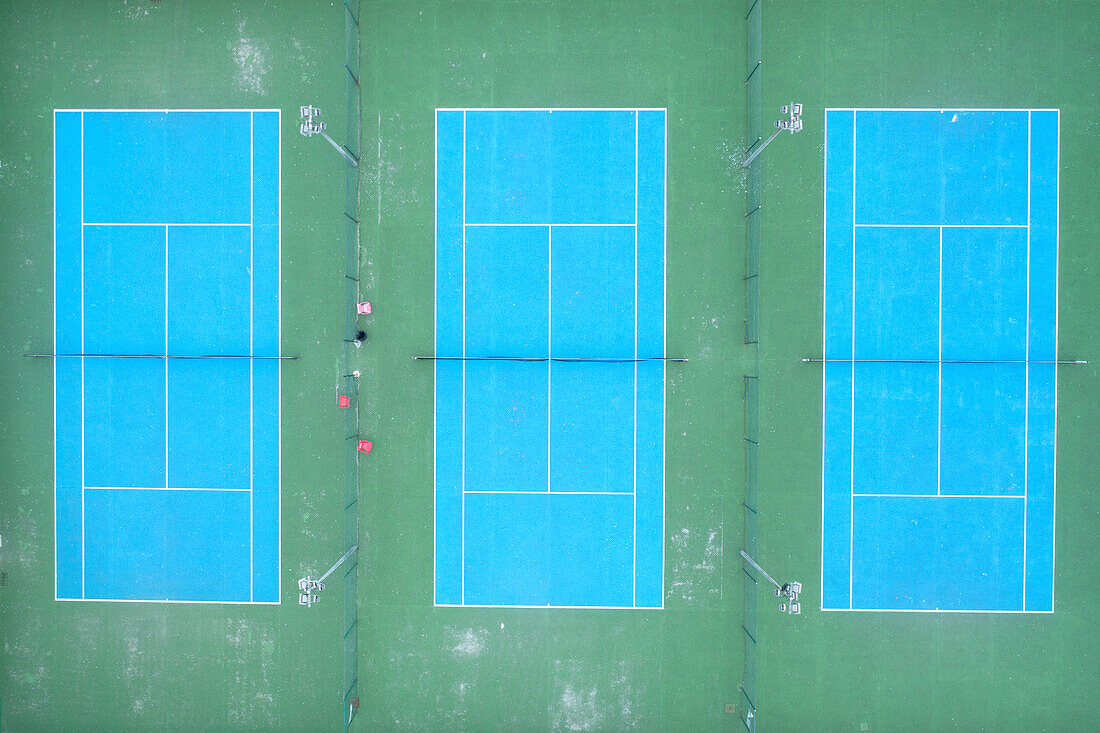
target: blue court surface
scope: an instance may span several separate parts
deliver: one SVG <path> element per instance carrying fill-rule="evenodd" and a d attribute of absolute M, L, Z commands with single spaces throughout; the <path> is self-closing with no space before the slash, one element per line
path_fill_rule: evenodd
<path fill-rule="evenodd" d="M 831 110 L 826 111 L 822 609 L 827 610 L 1053 612 L 1057 308 L 1059 112 L 1055 110 Z"/>
<path fill-rule="evenodd" d="M 120 355 L 181 356 L 275 356 L 279 354 L 280 113 L 276 110 L 211 111 L 57 110 L 55 114 L 55 354 L 55 358 L 56 598 L 62 600 L 277 603 L 279 599 L 279 361 L 247 359 L 124 358 Z"/>
<path fill-rule="evenodd" d="M 663 603 L 664 362 L 569 362 L 556 359 L 632 359 L 664 357 L 665 183 L 665 110 L 470 110 L 436 110 L 436 355 L 443 357 L 526 357 L 532 361 L 436 361 L 435 603 L 439 605 L 661 608 Z"/>

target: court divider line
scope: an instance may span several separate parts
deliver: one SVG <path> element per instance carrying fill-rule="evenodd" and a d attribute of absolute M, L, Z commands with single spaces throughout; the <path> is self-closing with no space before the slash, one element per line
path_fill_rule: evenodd
<path fill-rule="evenodd" d="M 53 352 L 57 354 L 57 200 L 57 137 L 56 133 L 57 113 L 55 109 L 53 117 L 52 144 L 53 158 L 52 204 L 53 248 L 52 256 L 53 284 L 52 292 L 53 298 Z M 54 599 L 58 597 L 58 539 L 57 525 L 58 503 L 57 495 L 58 487 L 58 475 L 57 410 L 58 389 L 57 372 L 57 360 L 52 362 L 53 382 L 53 454 L 54 498 L 53 523 L 54 547 Z"/>
<path fill-rule="evenodd" d="M 561 491 L 563 490 L 549 492 L 541 490 L 465 490 L 464 494 L 489 494 L 512 495 L 537 495 L 544 496 L 551 495 L 558 496 L 581 495 L 635 496 L 633 492 L 617 491 Z"/>
<path fill-rule="evenodd" d="M 856 136 L 857 112 L 853 109 L 852 144 L 852 233 L 851 256 L 852 263 L 851 332 L 851 355 L 852 359 L 850 383 L 851 400 L 850 411 L 850 510 L 849 517 L 850 533 L 849 556 L 849 608 L 853 608 L 854 542 L 854 481 L 855 467 L 854 463 L 855 417 L 855 369 L 856 301 L 855 297 L 856 277 L 856 260 L 855 256 L 856 246 L 856 184 L 857 140 Z"/>
<path fill-rule="evenodd" d="M 447 108 L 436 108 L 436 112 L 445 111 L 458 112 L 456 111 L 482 113 L 491 112 L 495 113 L 506 112 L 624 112 L 642 111 L 667 112 L 666 108 L 645 108 L 595 107 L 591 108 L 569 107 L 515 107 L 501 108 L 495 107 L 473 108 Z"/>
<path fill-rule="evenodd" d="M 80 128 L 80 219 L 81 223 L 80 234 L 80 330 L 81 354 L 85 353 L 85 322 L 84 284 L 85 264 L 84 220 L 84 115 L 81 111 Z M 86 431 L 85 402 L 85 359 L 81 356 L 81 389 L 80 393 L 81 413 L 81 572 L 81 597 L 86 596 L 85 585 L 86 566 L 85 557 L 85 498 L 84 493 L 86 461 L 85 435 Z"/>
<path fill-rule="evenodd" d="M 180 108 L 176 109 L 170 108 L 145 109 L 129 108 L 58 108 L 54 112 L 123 113 L 138 113 L 161 114 L 184 113 L 235 113 L 258 112 L 281 112 L 281 110 L 273 108 L 267 109 L 215 108 Z"/>
<path fill-rule="evenodd" d="M 434 118 L 433 143 L 433 190 L 435 197 L 433 212 L 433 352 L 438 354 L 439 334 L 438 244 L 438 223 L 439 195 L 438 178 L 439 158 L 438 149 L 439 127 L 439 110 L 436 110 Z M 438 362 L 433 362 L 433 480 L 433 550 L 432 554 L 433 564 L 433 604 L 437 604 L 439 599 L 438 550 L 439 545 L 438 516 L 438 495 L 439 491 L 438 476 Z"/>
<path fill-rule="evenodd" d="M 461 501 L 461 555 L 460 578 L 460 597 L 463 604 L 465 603 L 465 494 L 466 434 L 465 416 L 466 398 L 466 234 L 466 158 L 467 132 L 466 128 L 467 114 L 463 110 L 462 145 L 462 310 L 462 373 L 461 436 L 461 486 L 462 490 Z"/>
<path fill-rule="evenodd" d="M 852 496 L 861 497 L 896 498 L 914 498 L 937 499 L 967 498 L 982 499 L 1024 499 L 1025 495 L 983 494 L 902 494 L 880 493 L 856 493 Z"/>
<path fill-rule="evenodd" d="M 899 609 L 877 608 L 823 608 L 822 611 L 847 613 L 851 612 L 872 613 L 941 613 L 964 614 L 1007 614 L 1050 615 L 1054 611 L 1026 611 L 1014 609 Z"/>
<path fill-rule="evenodd" d="M 963 229 L 980 228 L 996 228 L 1000 229 L 1027 228 L 1028 224 L 901 224 L 879 223 L 858 223 L 853 226 L 860 228 L 937 228 L 941 229 L 948 228 L 959 228 Z"/>
<path fill-rule="evenodd" d="M 552 471 L 551 467 L 552 459 L 551 445 L 552 429 L 552 300 L 552 226 L 547 226 L 548 248 L 548 273 L 547 292 L 548 296 L 547 307 L 548 332 L 547 339 L 548 350 L 547 355 L 547 489 L 548 494 L 552 492 Z"/>
<path fill-rule="evenodd" d="M 1058 368 L 1054 369 L 1054 402 L 1053 417 L 1054 423 L 1052 441 L 1052 473 L 1051 564 L 1051 613 L 1053 613 L 1054 601 L 1056 546 L 1055 538 L 1056 533 L 1057 461 L 1057 448 Z M 1059 309 L 1058 305 L 1059 279 L 1060 179 L 1060 110 L 1054 110 L 1057 119 L 1055 162 L 1056 177 L 1055 188 L 1056 221 L 1055 230 L 1055 304 L 1054 359 L 1058 359 L 1058 337 Z M 1034 110 L 1038 111 L 1051 111 L 1049 110 Z"/>
<path fill-rule="evenodd" d="M 629 227 L 636 227 L 636 223 L 593 222 L 589 223 L 551 222 L 524 222 L 510 223 L 506 222 L 500 223 L 483 222 L 469 223 L 464 222 L 463 227 L 493 227 L 497 228 L 520 227 L 618 227 L 626 228 Z"/>
<path fill-rule="evenodd" d="M 168 491 L 172 492 L 177 491 L 214 491 L 237 492 L 248 492 L 252 490 L 248 488 L 212 487 L 177 487 L 169 486 L 153 487 L 131 486 L 85 486 L 84 490 L 95 491 L 103 490 L 106 491 Z"/>
<path fill-rule="evenodd" d="M 636 605 L 637 565 L 637 407 L 638 381 L 637 376 L 638 364 L 635 360 L 633 367 L 633 440 L 632 492 L 633 498 L 632 523 L 632 605 Z M 633 304 L 634 332 L 634 349 L 633 358 L 637 360 L 638 348 L 638 320 L 637 316 L 638 304 L 638 179 L 639 158 L 638 154 L 639 114 L 636 110 L 633 115 L 635 124 L 634 197 L 634 300 Z"/>
<path fill-rule="evenodd" d="M 82 222 L 82 226 L 99 226 L 106 227 L 110 226 L 131 227 L 149 227 L 153 228 L 164 227 L 249 227 L 252 223 L 220 222 L 196 222 L 192 223 L 186 222 Z"/>
<path fill-rule="evenodd" d="M 164 347 L 165 351 L 164 366 L 164 480 L 166 488 L 170 486 L 169 467 L 170 438 L 169 425 L 169 364 L 171 360 L 167 358 L 170 352 L 169 347 L 169 226 L 164 226 Z"/>
<path fill-rule="evenodd" d="M 173 599 L 153 599 L 143 598 L 125 599 L 103 598 L 56 598 L 55 600 L 61 602 L 117 603 L 171 604 L 208 605 L 234 605 L 238 606 L 257 605 L 265 605 L 276 606 L 281 604 L 277 601 L 252 601 L 230 600 L 195 600 Z"/>
<path fill-rule="evenodd" d="M 1031 137 L 1032 114 L 1028 111 L 1027 164 L 1027 214 L 1025 281 L 1025 372 L 1024 427 L 1024 495 L 1022 553 L 1023 557 L 1022 568 L 1022 607 L 1026 611 L 1027 599 L 1027 530 L 1029 453 L 1030 355 L 1030 281 L 1031 259 L 1031 158 L 1032 154 Z"/>
<path fill-rule="evenodd" d="M 664 609 L 663 603 L 659 606 L 618 606 L 596 605 L 587 606 L 583 605 L 553 605 L 548 603 L 539 605 L 525 604 L 474 604 L 433 604 L 438 608 L 473 608 L 538 609 L 545 610 L 549 609 L 560 610 L 645 610 L 656 611 Z"/>
<path fill-rule="evenodd" d="M 254 245 L 254 113 L 250 113 L 250 155 L 249 184 L 250 214 L 249 237 L 250 246 L 249 295 L 249 450 L 249 571 L 250 601 L 254 600 L 254 473 L 255 468 L 254 457 L 255 432 L 254 423 L 254 362 L 251 358 L 254 354 L 254 284 L 255 280 Z"/>
<path fill-rule="evenodd" d="M 827 111 L 898 112 L 937 112 L 941 113 L 952 112 L 1058 112 L 1059 110 L 1052 108 L 1047 109 L 1041 108 L 1030 109 L 1026 108 L 943 108 L 879 108 L 862 107 L 858 108 L 826 108 Z"/>
<path fill-rule="evenodd" d="M 276 427 L 277 433 L 275 471 L 276 488 L 277 554 L 277 564 L 275 570 L 276 605 L 281 603 L 282 541 L 281 489 L 282 467 L 281 435 L 282 429 L 281 419 L 282 367 L 280 363 L 277 367 L 277 392 L 275 397 Z M 277 215 L 276 238 L 277 245 L 276 272 L 277 313 L 276 318 L 276 348 L 281 354 L 282 344 L 281 337 L 282 289 L 281 266 L 282 196 L 281 188 L 282 174 L 282 141 L 281 134 L 276 134 L 277 176 L 276 184 L 277 198 Z M 281 131 L 281 110 L 275 110 L 277 129 Z"/>
<path fill-rule="evenodd" d="M 668 129 L 667 108 L 661 110 L 663 117 L 662 208 L 662 285 L 663 297 L 661 322 L 662 330 L 662 350 L 666 357 L 668 352 L 667 343 L 668 291 L 667 283 L 668 241 L 667 189 Z M 666 386 L 667 370 L 663 362 L 661 368 L 662 412 L 661 491 L 662 503 L 660 545 L 660 563 L 662 583 L 661 594 L 661 609 L 665 599 L 665 542 L 667 498 L 666 486 L 667 452 L 666 437 L 667 415 L 667 390 Z"/>
<path fill-rule="evenodd" d="M 828 122 L 829 114 L 827 110 L 824 114 L 823 129 L 824 140 L 823 151 L 823 199 L 822 282 L 823 286 L 822 311 L 822 399 L 821 482 L 822 511 L 821 522 L 820 601 L 820 608 L 824 608 L 825 531 L 826 497 L 825 481 L 826 477 L 826 394 L 827 384 L 825 359 L 827 359 L 826 342 L 828 311 L 828 279 L 827 275 L 828 253 L 828 163 L 829 159 L 828 148 Z"/>

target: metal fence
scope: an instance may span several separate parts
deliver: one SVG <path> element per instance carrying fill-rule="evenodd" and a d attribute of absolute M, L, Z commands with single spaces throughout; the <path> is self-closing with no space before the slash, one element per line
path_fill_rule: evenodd
<path fill-rule="evenodd" d="M 744 420 L 745 480 L 743 549 L 752 557 L 759 557 L 757 533 L 760 447 L 759 412 L 759 331 L 760 261 L 762 204 L 761 177 L 762 158 L 758 157 L 747 167 L 745 288 L 746 292 L 744 342 L 752 352 L 751 373 L 744 375 Z M 747 157 L 761 144 L 762 14 L 763 0 L 746 0 L 747 54 L 747 76 L 745 80 L 747 99 Z M 745 598 L 744 620 L 742 627 L 744 646 L 744 668 L 739 711 L 746 730 L 755 731 L 757 695 L 758 613 L 758 583 L 747 568 L 741 568 L 744 574 Z"/>
<path fill-rule="evenodd" d="M 359 377 L 353 372 L 354 339 L 358 329 L 357 304 L 360 300 L 360 235 L 359 210 L 361 175 L 359 166 L 346 160 L 345 234 L 346 244 L 345 295 L 346 328 L 343 377 L 345 394 L 351 396 L 351 409 L 346 410 L 346 437 L 344 532 L 345 552 L 358 546 L 360 488 L 358 438 L 360 431 Z M 343 638 L 343 710 L 344 732 L 348 730 L 358 710 L 358 565 L 359 551 L 352 553 L 343 571 L 344 607 Z M 345 22 L 346 122 L 345 150 L 358 162 L 361 156 L 360 0 L 344 0 Z"/>

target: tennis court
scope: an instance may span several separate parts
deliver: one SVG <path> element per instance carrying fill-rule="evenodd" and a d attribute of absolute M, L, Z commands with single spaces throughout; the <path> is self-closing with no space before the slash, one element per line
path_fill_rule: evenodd
<path fill-rule="evenodd" d="M 279 110 L 56 110 L 55 115 L 55 275 L 56 598 L 64 600 L 279 603 L 279 361 L 260 359 L 279 355 Z"/>
<path fill-rule="evenodd" d="M 1050 612 L 1053 606 L 1054 496 L 1057 324 L 1058 111 L 1050 110 L 833 110 L 826 111 L 825 266 L 822 607 L 827 610 L 1015 611 Z"/>
<path fill-rule="evenodd" d="M 657 110 L 474 110 L 436 111 L 436 324 L 435 589 L 437 605 L 660 608 L 663 596 L 665 111 Z"/>

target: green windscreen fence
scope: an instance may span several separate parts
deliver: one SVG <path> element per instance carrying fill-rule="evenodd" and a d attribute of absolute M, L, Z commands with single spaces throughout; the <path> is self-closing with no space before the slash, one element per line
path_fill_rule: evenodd
<path fill-rule="evenodd" d="M 744 503 L 745 521 L 743 543 L 744 550 L 752 557 L 758 558 L 758 515 L 760 430 L 759 425 L 759 299 L 761 280 L 760 263 L 762 204 L 761 179 L 762 157 L 758 157 L 747 167 L 745 290 L 746 294 L 745 345 L 752 351 L 750 373 L 745 375 L 743 402 L 745 411 L 743 440 L 746 466 Z M 751 155 L 763 142 L 761 134 L 762 26 L 762 0 L 748 0 L 746 7 L 747 45 L 746 87 L 748 124 L 745 157 Z M 740 715 L 747 730 L 755 731 L 757 697 L 758 611 L 758 583 L 747 568 L 743 568 L 745 591 L 744 621 L 741 628 L 744 644 L 744 666 Z"/>
<path fill-rule="evenodd" d="M 353 372 L 352 359 L 357 323 L 357 304 L 360 300 L 360 241 L 359 208 L 361 175 L 359 166 L 346 160 L 346 193 L 344 210 L 346 238 L 345 293 L 346 324 L 343 387 L 352 400 L 352 409 L 346 411 L 346 441 L 344 529 L 345 552 L 358 547 L 359 525 L 358 521 L 360 488 L 358 438 L 360 431 L 359 377 Z M 344 731 L 348 730 L 358 709 L 358 551 L 355 551 L 342 568 L 344 596 L 343 649 L 343 711 Z M 346 133 L 344 147 L 357 163 L 361 156 L 360 29 L 360 0 L 345 0 Z"/>

